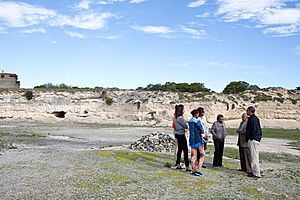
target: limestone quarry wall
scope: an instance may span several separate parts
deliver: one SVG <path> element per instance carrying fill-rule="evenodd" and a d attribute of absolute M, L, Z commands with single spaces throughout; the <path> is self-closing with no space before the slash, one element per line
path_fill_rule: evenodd
<path fill-rule="evenodd" d="M 282 93 L 283 102 L 276 101 L 254 102 L 250 100 L 246 101 L 242 98 L 238 96 L 219 94 L 215 93 L 202 96 L 196 96 L 192 94 L 164 92 L 153 92 L 130 90 L 122 90 L 114 91 L 106 90 L 104 98 L 103 91 L 74 91 L 70 92 L 48 91 L 33 91 L 33 98 L 28 101 L 24 95 L 25 91 L 5 91 L 0 93 L 0 120 L 18 119 L 25 120 L 34 120 L 47 122 L 58 119 L 51 113 L 58 111 L 62 111 L 66 112 L 65 118 L 60 120 L 73 122 L 94 123 L 107 123 L 133 125 L 153 125 L 170 126 L 175 104 L 180 103 L 185 104 L 185 118 L 190 118 L 190 111 L 200 106 L 204 107 L 209 122 L 213 122 L 218 114 L 223 114 L 227 120 L 237 120 L 249 105 L 254 105 L 257 110 L 257 114 L 261 119 L 272 120 L 293 120 L 300 125 L 300 101 L 292 102 L 289 95 L 284 90 Z M 106 100 L 111 98 L 113 101 L 112 105 L 108 105 Z M 271 91 L 267 95 L 276 95 Z M 298 94 L 294 94 L 293 98 L 298 98 Z"/>

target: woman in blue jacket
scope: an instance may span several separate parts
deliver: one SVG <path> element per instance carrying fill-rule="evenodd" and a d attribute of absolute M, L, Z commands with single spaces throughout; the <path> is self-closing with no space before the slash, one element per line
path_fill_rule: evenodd
<path fill-rule="evenodd" d="M 204 149 L 204 140 L 202 134 L 203 132 L 204 134 L 204 130 L 201 124 L 201 121 L 198 119 L 199 115 L 199 111 L 195 109 L 191 113 L 193 117 L 190 119 L 189 124 L 189 133 L 190 131 L 189 143 L 191 147 L 191 151 L 192 157 L 191 155 L 192 169 L 192 175 L 199 176 L 204 176 L 204 174 L 200 171 L 204 161 L 205 152 Z M 198 166 L 196 170 L 196 162 L 197 154 L 197 150 L 199 150 L 200 154 L 200 158 L 198 161 Z"/>

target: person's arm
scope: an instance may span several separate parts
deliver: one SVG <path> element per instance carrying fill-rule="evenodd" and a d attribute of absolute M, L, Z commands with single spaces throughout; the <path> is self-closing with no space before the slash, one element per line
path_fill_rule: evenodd
<path fill-rule="evenodd" d="M 236 131 L 236 133 L 239 133 L 237 134 L 241 133 L 242 129 L 242 122 L 241 122 L 239 127 Z"/>
<path fill-rule="evenodd" d="M 202 134 L 204 133 L 204 129 L 200 120 L 197 121 L 197 126 L 198 126 Z"/>
<path fill-rule="evenodd" d="M 183 117 L 178 117 L 177 119 L 179 123 L 183 126 L 184 129 L 188 129 L 188 127 Z"/>
<path fill-rule="evenodd" d="M 224 138 L 227 136 L 228 132 L 226 126 L 226 125 L 223 121 L 224 131 Z"/>
<path fill-rule="evenodd" d="M 193 122 L 189 122 L 189 134 L 190 132 L 189 139 L 190 145 L 195 141 L 194 134 L 194 123 Z"/>
<path fill-rule="evenodd" d="M 214 122 L 211 128 L 211 132 L 214 137 L 216 133 L 215 132 L 215 122 Z"/>
<path fill-rule="evenodd" d="M 240 132 L 242 135 L 246 135 L 246 131 L 247 123 L 245 122 L 241 125 Z"/>
<path fill-rule="evenodd" d="M 251 140 L 255 139 L 254 138 L 254 130 L 255 132 L 254 128 L 255 124 L 253 116 L 248 122 L 249 122 L 249 128 L 247 124 L 247 138 Z"/>

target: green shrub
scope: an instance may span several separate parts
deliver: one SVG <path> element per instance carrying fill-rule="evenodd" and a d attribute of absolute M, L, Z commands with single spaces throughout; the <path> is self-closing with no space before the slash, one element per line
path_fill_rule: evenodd
<path fill-rule="evenodd" d="M 258 93 L 260 94 L 256 94 L 258 95 L 254 97 L 254 102 L 257 102 L 266 101 L 264 102 L 268 101 L 272 101 L 272 96 L 267 95 L 263 93 Z"/>
<path fill-rule="evenodd" d="M 297 99 L 288 98 L 288 100 L 289 100 L 293 103 L 291 104 L 295 104 L 293 105 L 297 104 Z"/>
<path fill-rule="evenodd" d="M 26 91 L 25 94 L 25 96 L 28 101 L 32 99 L 33 97 L 33 92 L 31 91 Z"/>
<path fill-rule="evenodd" d="M 260 89 L 259 87 L 255 85 L 251 85 L 248 83 L 244 81 L 233 81 L 229 83 L 224 89 L 222 93 L 227 94 L 237 94 L 243 92 L 247 90 L 251 90 L 255 91 Z"/>
<path fill-rule="evenodd" d="M 278 97 L 282 97 L 283 95 L 284 94 L 278 93 L 276 93 Z"/>
<path fill-rule="evenodd" d="M 251 97 L 244 94 L 239 94 L 240 97 L 245 101 L 250 101 L 251 99 Z"/>
<path fill-rule="evenodd" d="M 205 87 L 203 83 L 190 83 L 192 84 L 184 83 L 166 82 L 164 85 L 160 84 L 152 84 L 146 85 L 148 86 L 144 88 L 140 87 L 136 89 L 138 90 L 153 91 L 160 91 L 177 92 L 187 92 L 191 93 L 200 92 L 211 92 L 211 90 Z"/>
<path fill-rule="evenodd" d="M 171 168 L 172 167 L 171 163 L 167 162 L 164 164 L 164 167 Z"/>
<path fill-rule="evenodd" d="M 276 101 L 283 103 L 284 102 L 284 98 L 278 97 L 274 97 L 273 100 Z"/>
<path fill-rule="evenodd" d="M 112 105 L 113 101 L 113 99 L 111 98 L 107 98 L 109 99 L 105 99 L 107 100 L 105 101 L 107 105 Z"/>

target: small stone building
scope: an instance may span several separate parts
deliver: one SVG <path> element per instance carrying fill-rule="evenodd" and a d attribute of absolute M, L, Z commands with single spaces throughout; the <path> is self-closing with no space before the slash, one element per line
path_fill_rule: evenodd
<path fill-rule="evenodd" d="M 0 73 L 0 89 L 19 89 L 20 87 L 20 81 L 18 81 L 18 76 L 16 74 L 10 73 L 2 73 L 4 72 Z"/>

